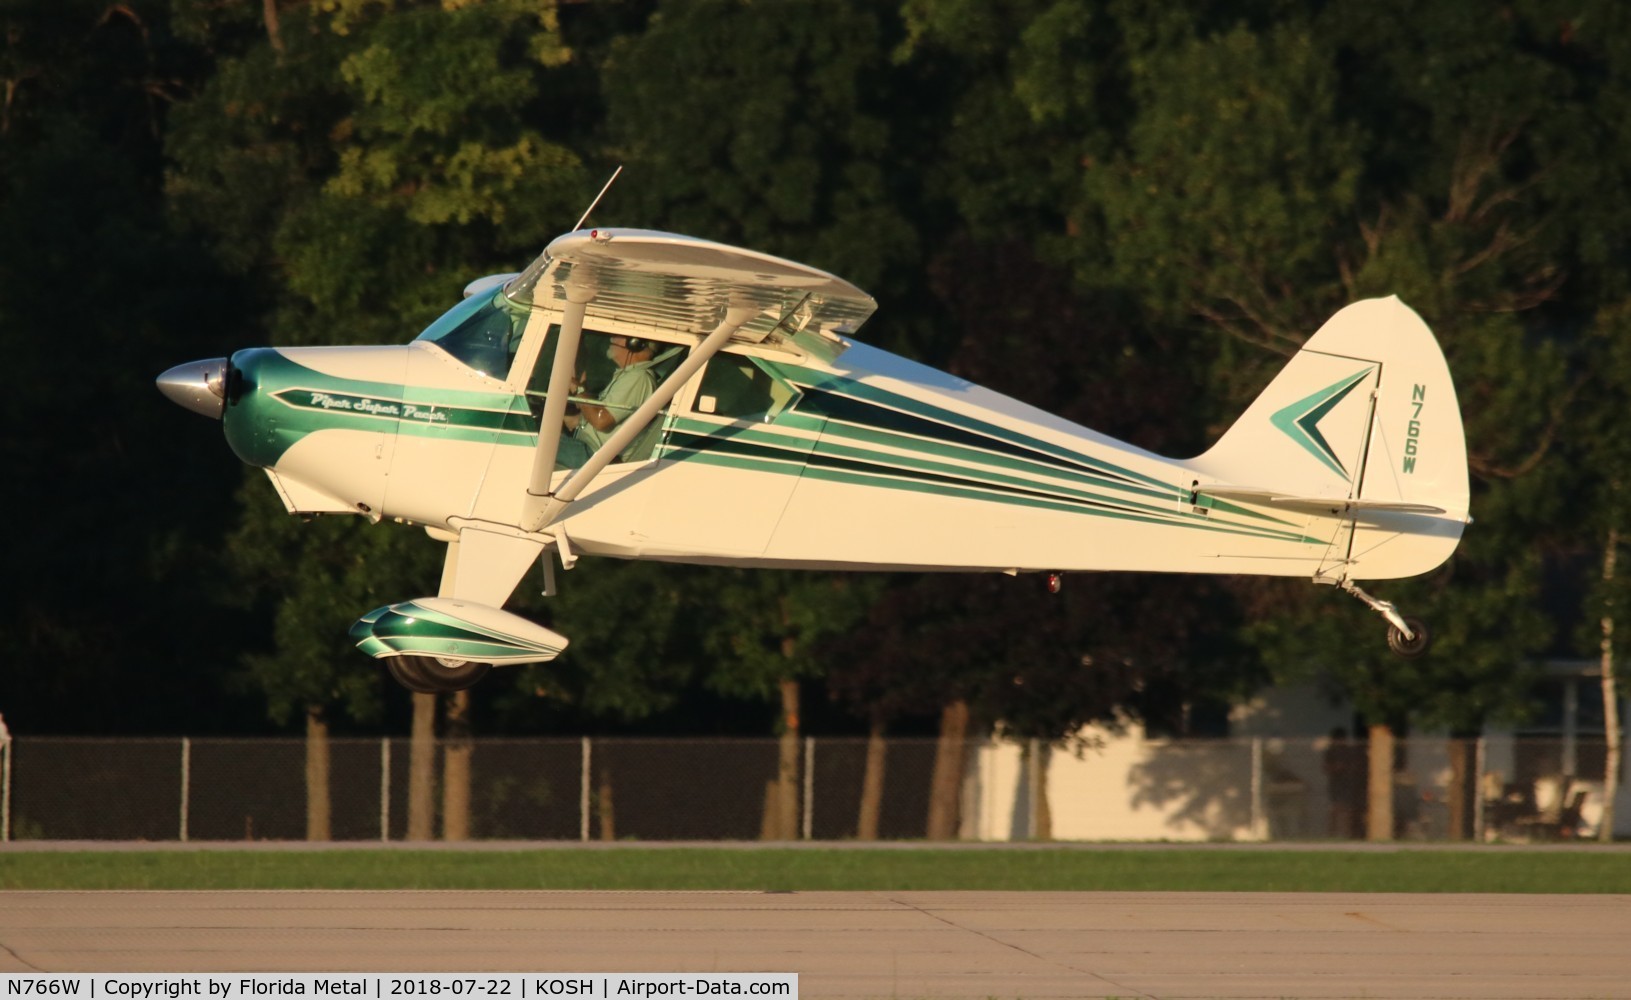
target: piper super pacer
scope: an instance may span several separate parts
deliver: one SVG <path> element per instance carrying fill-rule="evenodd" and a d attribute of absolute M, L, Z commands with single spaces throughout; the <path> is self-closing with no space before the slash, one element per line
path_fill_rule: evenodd
<path fill-rule="evenodd" d="M 758 567 L 997 572 L 1141 571 L 1292 576 L 1346 589 L 1387 620 L 1389 646 L 1407 656 L 1427 647 L 1427 629 L 1357 584 L 1427 573 L 1452 555 L 1469 520 L 1466 445 L 1454 385 L 1437 341 L 1418 315 L 1394 297 L 1361 301 L 1342 309 L 1314 334 L 1224 436 L 1199 458 L 1167 459 L 852 338 L 876 303 L 844 279 L 795 262 L 687 236 L 633 229 L 592 229 L 561 235 L 523 272 L 472 280 L 458 303 L 406 346 L 255 348 L 170 369 L 157 382 L 181 406 L 223 421 L 226 440 L 242 460 L 263 469 L 291 514 L 349 514 L 419 526 L 447 548 L 438 594 L 376 608 L 357 621 L 351 636 L 413 691 L 468 688 L 496 665 L 552 660 L 568 639 L 502 608 L 531 565 L 542 562 L 547 595 L 580 555 Z"/>

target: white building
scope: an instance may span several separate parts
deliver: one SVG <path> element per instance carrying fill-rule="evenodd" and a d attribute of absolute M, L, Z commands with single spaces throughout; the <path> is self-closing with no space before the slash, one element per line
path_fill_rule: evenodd
<path fill-rule="evenodd" d="M 1273 688 L 1232 711 L 1228 739 L 1151 739 L 1137 723 L 1113 729 L 1094 727 L 1079 732 L 1074 749 L 1049 748 L 998 738 L 981 745 L 968 762 L 964 790 L 962 837 L 977 840 L 1024 840 L 1048 824 L 1055 840 L 1231 841 L 1361 836 L 1364 813 L 1364 746 L 1357 741 L 1332 743 L 1333 731 L 1354 735 L 1352 706 L 1334 703 L 1311 685 Z M 1471 834 L 1480 839 L 1542 839 L 1595 836 L 1603 812 L 1605 745 L 1598 664 L 1588 661 L 1552 662 L 1539 693 L 1543 709 L 1532 723 L 1519 728 L 1492 728 L 1464 751 L 1477 776 L 1472 785 Z M 1443 839 L 1450 834 L 1451 743 L 1443 733 L 1414 733 L 1401 743 L 1394 798 L 1397 829 L 1402 838 Z M 1631 837 L 1631 768 L 1622 763 L 1615 813 L 1615 835 Z M 1045 787 L 1046 821 L 1039 811 L 1038 787 Z"/>

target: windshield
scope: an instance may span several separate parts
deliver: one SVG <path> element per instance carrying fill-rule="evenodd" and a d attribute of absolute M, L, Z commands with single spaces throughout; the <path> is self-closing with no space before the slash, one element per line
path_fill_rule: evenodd
<path fill-rule="evenodd" d="M 474 296 L 459 303 L 429 326 L 415 340 L 432 342 L 466 365 L 485 375 L 498 379 L 507 378 L 525 328 L 529 310 L 505 298 L 500 290 Z"/>

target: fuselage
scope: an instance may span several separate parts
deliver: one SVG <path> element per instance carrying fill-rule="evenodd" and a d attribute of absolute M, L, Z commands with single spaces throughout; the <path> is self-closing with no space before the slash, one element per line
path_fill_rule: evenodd
<path fill-rule="evenodd" d="M 860 343 L 803 341 L 770 345 L 733 344 L 684 385 L 654 426 L 648 450 L 608 467 L 554 525 L 583 554 L 684 562 L 817 568 L 971 570 L 1141 570 L 1313 576 L 1328 558 L 1339 519 L 1197 497 L 1198 467 L 1151 454 L 957 378 Z M 362 514 L 452 532 L 471 527 L 518 533 L 559 316 L 539 307 L 519 313 L 489 291 L 462 302 L 411 344 L 385 347 L 256 349 L 233 355 L 234 387 L 224 418 L 227 438 L 242 460 L 267 469 L 290 512 Z M 585 335 L 645 337 L 669 370 L 697 338 L 601 317 Z M 557 486 L 574 470 L 556 471 Z"/>

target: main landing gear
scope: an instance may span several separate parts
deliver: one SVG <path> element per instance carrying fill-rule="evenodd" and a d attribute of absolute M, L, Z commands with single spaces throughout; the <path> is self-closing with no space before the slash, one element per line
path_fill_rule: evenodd
<path fill-rule="evenodd" d="M 1431 644 L 1431 635 L 1425 624 L 1420 619 L 1402 616 L 1391 602 L 1379 600 L 1368 594 L 1350 580 L 1344 579 L 1339 586 L 1388 621 L 1387 643 L 1392 652 L 1404 658 L 1416 658 L 1425 653 Z"/>
<path fill-rule="evenodd" d="M 447 660 L 425 656 L 406 655 L 386 658 L 385 664 L 390 675 L 405 688 L 416 693 L 444 694 L 468 689 L 485 677 L 492 667 L 490 663 L 473 661 Z"/>

